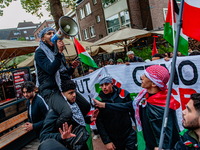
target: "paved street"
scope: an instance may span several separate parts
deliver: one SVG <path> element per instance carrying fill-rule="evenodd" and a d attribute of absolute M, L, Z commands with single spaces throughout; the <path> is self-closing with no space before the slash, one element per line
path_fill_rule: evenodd
<path fill-rule="evenodd" d="M 22 150 L 37 150 L 37 149 L 39 145 L 39 141 L 40 140 L 36 139 L 32 141 L 31 142 L 21 149 Z M 103 143 L 102 142 L 100 136 L 97 140 L 93 140 L 93 146 L 94 150 L 106 150 L 106 149 Z M 92 138 L 94 134 L 92 132 Z"/>

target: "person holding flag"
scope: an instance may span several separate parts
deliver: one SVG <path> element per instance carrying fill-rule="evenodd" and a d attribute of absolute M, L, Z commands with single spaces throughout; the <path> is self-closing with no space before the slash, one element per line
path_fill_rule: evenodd
<path fill-rule="evenodd" d="M 76 39 L 74 36 L 75 47 L 79 57 L 80 57 L 82 62 L 89 66 L 94 68 L 98 68 L 98 67 L 95 62 L 85 49 Z"/>
<path fill-rule="evenodd" d="M 97 107 L 102 108 L 108 109 L 116 111 L 126 112 L 130 111 L 134 109 L 135 113 L 136 123 L 138 132 L 143 132 L 144 139 L 146 143 L 146 150 L 151 150 L 155 148 L 153 147 L 158 147 L 160 136 L 164 111 L 166 103 L 167 93 L 167 83 L 169 79 L 169 74 L 168 70 L 164 67 L 159 65 L 154 65 L 146 68 L 144 74 L 141 78 L 142 82 L 141 87 L 144 88 L 138 95 L 133 102 L 119 103 L 103 103 L 97 100 L 93 99 Z M 169 116 L 167 126 L 166 132 L 166 136 L 164 140 L 163 148 L 168 149 L 173 148 L 176 143 L 179 139 L 179 128 L 176 116 L 176 109 L 181 105 L 171 95 Z M 97 119 L 98 121 L 98 116 Z"/>

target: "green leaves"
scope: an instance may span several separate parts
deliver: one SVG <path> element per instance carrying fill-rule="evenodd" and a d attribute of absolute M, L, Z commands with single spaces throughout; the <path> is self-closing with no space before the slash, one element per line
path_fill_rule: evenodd
<path fill-rule="evenodd" d="M 42 6 L 46 8 L 45 9 L 49 12 L 50 12 L 50 4 L 48 0 L 20 0 L 21 4 L 23 9 L 25 9 L 27 13 L 32 13 L 30 14 L 35 15 L 40 18 L 43 16 L 42 10 Z M 9 4 L 13 1 L 17 1 L 15 0 L 0 0 L 0 16 L 3 16 L 3 8 L 5 8 L 9 6 Z M 65 3 L 67 8 L 70 7 L 71 7 L 72 10 L 75 10 L 76 2 L 76 0 L 56 0 L 54 1 L 59 1 Z"/>
<path fill-rule="evenodd" d="M 17 1 L 15 0 L 0 0 L 0 16 L 3 16 L 3 9 L 9 6 L 9 4 L 13 1 Z"/>

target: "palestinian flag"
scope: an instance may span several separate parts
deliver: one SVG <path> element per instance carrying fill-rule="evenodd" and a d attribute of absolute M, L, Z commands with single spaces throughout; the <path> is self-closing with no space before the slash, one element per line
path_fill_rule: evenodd
<path fill-rule="evenodd" d="M 152 53 L 152 57 L 153 55 L 158 53 L 156 45 L 155 37 L 154 36 L 153 48 Z"/>
<path fill-rule="evenodd" d="M 199 20 L 200 14 L 200 0 L 186 0 L 184 1 L 183 16 L 183 26 L 182 24 L 183 33 L 192 38 L 196 40 L 200 41 L 200 18 Z"/>
<path fill-rule="evenodd" d="M 98 68 L 98 67 L 95 62 L 84 48 L 75 38 L 74 36 L 75 46 L 78 54 L 81 59 L 82 62 L 94 68 Z"/>
<path fill-rule="evenodd" d="M 174 38 L 173 37 L 173 31 L 174 33 L 174 37 L 176 37 L 177 24 L 179 13 L 179 9 L 177 4 L 175 0 L 171 0 L 169 0 L 168 10 L 166 19 L 165 23 L 164 32 L 164 36 L 163 36 L 165 40 L 171 44 L 173 46 L 174 46 L 173 43 Z M 178 48 L 178 52 L 179 51 L 184 55 L 188 55 L 188 37 L 182 33 L 182 29 L 181 28 L 180 35 Z M 171 6 L 171 1 L 172 1 L 173 4 Z M 172 11 L 172 7 L 173 9 L 173 14 Z M 173 15 L 173 20 L 172 17 L 172 13 Z"/>

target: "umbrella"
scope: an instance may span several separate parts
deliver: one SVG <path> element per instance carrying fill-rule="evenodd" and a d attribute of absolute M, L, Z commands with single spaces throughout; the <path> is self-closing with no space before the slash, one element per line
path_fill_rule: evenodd
<path fill-rule="evenodd" d="M 145 30 L 135 29 L 130 28 L 126 27 L 122 28 L 115 32 L 111 33 L 105 37 L 95 42 L 91 45 L 90 46 L 102 45 L 109 44 L 115 44 L 125 47 L 123 48 L 127 48 L 127 46 L 135 40 L 139 38 L 145 37 L 150 35 L 151 33 Z"/>
<path fill-rule="evenodd" d="M 90 46 L 92 43 L 84 41 L 79 41 L 79 42 L 85 49 L 90 55 L 91 56 L 95 56 L 100 53 L 111 53 L 113 51 L 119 51 L 123 49 L 122 47 L 119 47 L 115 45 L 111 45 L 95 46 L 90 47 L 92 46 Z M 64 51 L 65 58 L 68 59 L 74 59 L 77 55 L 76 50 L 75 50 L 73 41 L 69 39 L 64 39 L 63 41 L 65 44 L 67 51 Z"/>
<path fill-rule="evenodd" d="M 3 59 L 4 61 L 0 66 L 1 67 L 5 65 L 15 57 L 18 56 L 27 54 L 35 52 L 36 47 L 38 47 L 39 43 L 40 42 L 30 41 L 20 41 L 4 40 L 0 40 L 0 58 L 1 62 Z"/>
<path fill-rule="evenodd" d="M 119 47 L 115 45 L 110 45 L 96 46 L 90 47 L 91 43 L 90 42 L 80 41 L 79 41 L 80 43 L 86 50 L 91 56 L 94 56 L 100 53 L 110 53 L 114 51 L 119 51 L 123 50 L 123 47 Z M 74 59 L 77 55 L 76 51 L 74 47 L 73 41 L 69 39 L 64 39 L 63 41 L 65 44 L 67 51 L 67 52 L 65 51 L 63 52 L 65 56 L 66 59 Z M 19 64 L 18 63 L 17 68 L 25 67 L 29 66 L 30 67 L 34 65 L 34 55 L 30 57 Z"/>
<path fill-rule="evenodd" d="M 34 56 L 36 55 L 32 55 L 32 56 L 28 58 L 22 62 L 17 65 L 17 68 L 25 67 L 29 67 L 27 66 L 32 67 L 34 64 Z"/>

